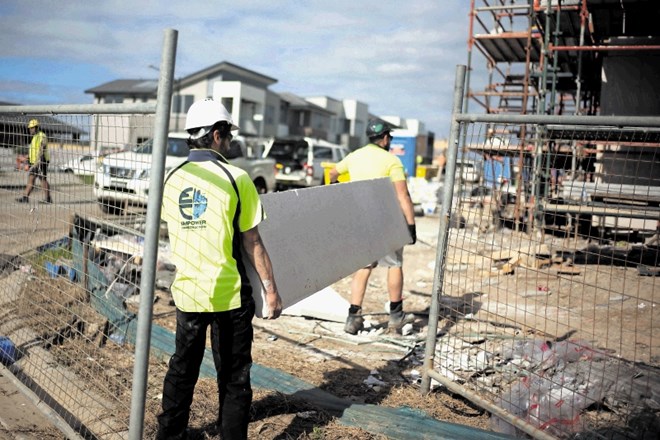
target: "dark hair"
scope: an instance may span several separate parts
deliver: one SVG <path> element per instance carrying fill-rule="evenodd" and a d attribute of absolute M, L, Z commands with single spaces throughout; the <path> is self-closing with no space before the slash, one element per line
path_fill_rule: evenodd
<path fill-rule="evenodd" d="M 217 130 L 220 132 L 220 137 L 224 139 L 230 134 L 231 130 L 231 125 L 224 121 L 219 121 L 214 124 L 209 132 L 205 135 L 197 139 L 187 138 L 187 145 L 192 149 L 209 149 L 213 143 L 213 132 Z"/>
<path fill-rule="evenodd" d="M 372 143 L 375 143 L 385 137 L 385 135 L 389 135 L 391 133 L 388 131 L 376 136 L 369 137 L 369 141 Z"/>

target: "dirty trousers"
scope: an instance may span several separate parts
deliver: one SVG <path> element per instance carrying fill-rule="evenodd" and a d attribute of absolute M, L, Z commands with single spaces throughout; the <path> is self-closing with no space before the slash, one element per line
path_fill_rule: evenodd
<path fill-rule="evenodd" d="M 252 319 L 256 310 L 251 296 L 247 304 L 238 309 L 225 312 L 191 313 L 177 310 L 176 344 L 174 353 L 169 362 L 169 367 L 164 380 L 162 407 L 163 411 L 158 417 L 159 427 L 157 439 L 175 437 L 185 431 L 188 423 L 195 385 L 198 379 L 201 363 L 204 355 L 207 326 L 211 326 L 211 345 L 217 376 L 219 395 L 219 405 L 218 428 L 224 440 L 235 439 L 246 439 L 252 393 L 250 382 L 250 368 L 252 363 L 251 348 L 253 337 Z"/>

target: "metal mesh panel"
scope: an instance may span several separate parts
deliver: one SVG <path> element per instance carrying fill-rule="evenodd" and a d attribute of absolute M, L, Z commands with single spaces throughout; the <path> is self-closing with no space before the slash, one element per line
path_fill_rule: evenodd
<path fill-rule="evenodd" d="M 0 151 L 0 196 L 2 203 L 0 253 L 4 276 L 0 281 L 0 301 L 3 311 L 0 332 L 16 345 L 14 373 L 32 388 L 39 398 L 58 409 L 58 413 L 72 426 L 101 438 L 123 438 L 128 430 L 133 362 L 128 336 L 135 321 L 135 306 L 130 307 L 140 283 L 138 249 L 143 239 L 145 207 L 101 198 L 95 183 L 101 179 L 101 158 L 110 154 L 135 148 L 136 132 L 153 133 L 153 115 L 50 114 L 23 115 L 3 113 L 0 117 L 0 137 L 4 146 Z M 49 159 L 47 177 L 52 203 L 46 203 L 46 190 L 38 177 L 27 203 L 19 201 L 26 192 L 30 166 L 24 157 L 28 155 L 30 138 L 26 127 L 29 119 L 39 119 L 40 129 L 47 135 Z"/>
<path fill-rule="evenodd" d="M 439 332 L 431 376 L 494 411 L 492 429 L 515 435 L 530 434 L 538 438 L 568 438 L 578 432 L 591 438 L 644 438 L 657 430 L 660 393 L 660 344 L 656 334 L 660 320 L 659 249 L 660 193 L 657 152 L 659 127 L 644 129 L 598 126 L 491 124 L 475 122 L 462 125 L 446 249 L 440 249 L 444 272 L 439 294 Z"/>

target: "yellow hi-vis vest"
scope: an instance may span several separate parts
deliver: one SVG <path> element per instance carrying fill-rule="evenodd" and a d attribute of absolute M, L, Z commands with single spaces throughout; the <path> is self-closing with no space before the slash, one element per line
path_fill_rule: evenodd
<path fill-rule="evenodd" d="M 29 151 L 29 161 L 31 165 L 35 164 L 39 161 L 41 153 L 41 148 L 44 147 L 43 156 L 45 161 L 50 161 L 50 157 L 49 152 L 47 146 L 47 138 L 44 132 L 38 131 L 32 138 Z"/>
<path fill-rule="evenodd" d="M 167 222 L 172 258 L 177 270 L 171 290 L 176 307 L 185 312 L 220 312 L 236 309 L 242 306 L 241 288 L 249 285 L 242 259 L 240 233 L 251 229 L 258 225 L 265 217 L 257 191 L 249 175 L 243 170 L 227 163 L 222 156 L 211 150 L 191 150 L 187 162 L 171 171 L 165 181 L 162 206 L 162 218 Z"/>

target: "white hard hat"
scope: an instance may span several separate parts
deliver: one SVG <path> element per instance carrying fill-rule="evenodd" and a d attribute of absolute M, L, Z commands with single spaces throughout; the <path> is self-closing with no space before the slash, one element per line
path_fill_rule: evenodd
<path fill-rule="evenodd" d="M 231 130 L 239 130 L 238 126 L 234 124 L 231 115 L 221 103 L 210 98 L 195 102 L 192 104 L 187 113 L 185 129 L 193 139 L 197 139 L 207 134 L 215 123 L 222 121 L 226 122 L 231 126 Z"/>

